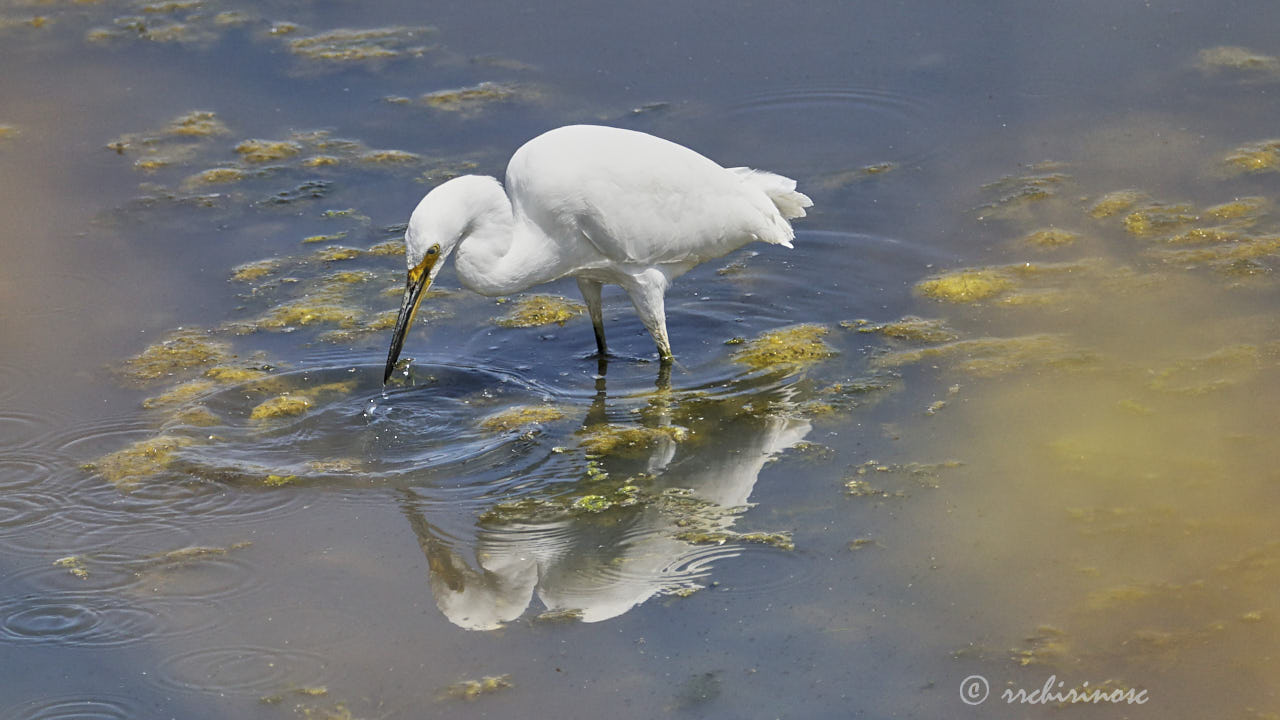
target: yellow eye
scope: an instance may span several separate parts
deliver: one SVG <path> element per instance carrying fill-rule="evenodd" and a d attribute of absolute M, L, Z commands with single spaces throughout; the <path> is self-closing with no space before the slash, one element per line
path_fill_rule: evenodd
<path fill-rule="evenodd" d="M 427 254 L 433 256 L 437 254 L 439 250 L 439 245 L 434 245 L 428 249 Z"/>

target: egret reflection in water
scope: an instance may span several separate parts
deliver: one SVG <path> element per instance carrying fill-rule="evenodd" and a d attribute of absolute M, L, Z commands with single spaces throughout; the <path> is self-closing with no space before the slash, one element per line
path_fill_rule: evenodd
<path fill-rule="evenodd" d="M 714 560 L 739 555 L 742 541 L 790 545 L 786 533 L 738 533 L 731 529 L 749 507 L 749 498 L 765 464 L 807 437 L 813 425 L 796 411 L 792 386 L 748 397 L 707 398 L 660 389 L 652 395 L 642 423 L 648 443 L 639 450 L 588 461 L 587 486 L 613 488 L 609 495 L 578 494 L 537 497 L 544 487 L 528 497 L 491 506 L 479 515 L 469 542 L 448 538 L 434 527 L 416 490 L 402 489 L 401 507 L 428 561 L 430 586 L 439 608 L 452 623 L 470 630 L 492 630 L 523 616 L 536 594 L 546 611 L 541 617 L 566 617 L 594 623 L 616 617 L 657 595 L 696 592 Z M 581 432 L 608 426 L 609 402 L 602 377 Z M 768 406 L 766 412 L 752 412 L 754 406 Z M 628 479 L 608 483 L 612 475 Z"/>

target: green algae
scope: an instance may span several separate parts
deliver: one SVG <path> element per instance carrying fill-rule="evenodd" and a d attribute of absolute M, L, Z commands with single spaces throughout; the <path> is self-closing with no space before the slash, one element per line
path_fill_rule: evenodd
<path fill-rule="evenodd" d="M 1050 227 L 1036 230 L 1023 237 L 1022 242 L 1030 246 L 1043 249 L 1057 249 L 1074 244 L 1079 237 L 1077 233 Z"/>
<path fill-rule="evenodd" d="M 379 62 L 410 57 L 420 57 L 432 48 L 424 43 L 435 34 L 435 29 L 427 27 L 396 26 L 370 29 L 336 29 L 305 37 L 290 40 L 288 44 L 289 51 L 302 58 L 320 63 L 333 64 L 353 64 Z"/>
<path fill-rule="evenodd" d="M 248 173 L 240 168 L 230 167 L 214 167 L 186 178 L 183 182 L 184 187 L 191 188 L 202 186 L 239 183 L 249 177 Z M 140 163 L 135 163 L 136 167 Z"/>
<path fill-rule="evenodd" d="M 1031 167 L 1032 172 L 1027 174 L 1006 176 L 982 186 L 982 191 L 996 195 L 995 199 L 976 208 L 980 220 L 991 218 L 1007 218 L 1015 216 L 1029 206 L 1056 197 L 1070 179 L 1069 175 L 1059 172 L 1033 172 L 1037 169 L 1052 169 L 1059 166 L 1055 163 L 1046 163 Z"/>
<path fill-rule="evenodd" d="M 260 279 L 279 270 L 282 264 L 281 260 L 276 258 L 265 259 L 242 264 L 232 269 L 231 280 L 239 282 L 248 282 Z"/>
<path fill-rule="evenodd" d="M 1125 212 L 1146 199 L 1146 194 L 1138 190 L 1126 189 L 1111 192 L 1104 195 L 1091 206 L 1088 213 L 1091 217 L 1098 219 L 1109 217 Z"/>
<path fill-rule="evenodd" d="M 927 319 L 916 316 L 905 316 L 899 320 L 883 323 L 876 323 L 863 319 L 840 322 L 841 327 L 853 329 L 861 333 L 874 333 L 896 340 L 908 342 L 933 343 L 946 342 L 957 339 L 956 333 L 949 328 L 943 320 Z"/>
<path fill-rule="evenodd" d="M 421 96 L 418 100 L 419 104 L 435 110 L 460 114 L 466 116 L 474 115 L 487 106 L 498 103 L 529 99 L 533 97 L 532 91 L 517 85 L 485 81 L 473 86 L 435 91 Z"/>
<path fill-rule="evenodd" d="M 1238 173 L 1255 174 L 1280 170 L 1280 139 L 1271 139 L 1243 145 L 1235 149 L 1224 158 L 1224 163 L 1229 170 Z"/>
<path fill-rule="evenodd" d="M 274 488 L 282 487 L 296 483 L 299 479 L 297 475 L 288 475 L 268 474 L 263 481 L 263 486 Z"/>
<path fill-rule="evenodd" d="M 584 618 L 584 610 L 576 608 L 548 610 L 541 613 L 533 618 L 533 623 L 544 624 L 579 622 Z"/>
<path fill-rule="evenodd" d="M 252 163 L 262 163 L 279 161 L 293 157 L 299 154 L 303 148 L 293 141 L 284 141 L 257 139 L 249 139 L 236 144 L 234 151 L 246 161 Z"/>
<path fill-rule="evenodd" d="M 873 366 L 891 368 L 928 362 L 943 362 L 964 372 L 981 377 L 991 377 L 1031 367 L 1044 368 L 1062 367 L 1066 368 L 1086 366 L 1092 362 L 1091 355 L 1071 349 L 1062 336 L 1050 334 L 1035 334 L 1006 338 L 992 337 L 962 340 L 930 347 L 890 352 L 873 358 Z"/>
<path fill-rule="evenodd" d="M 1261 214 L 1269 207 L 1270 202 L 1267 198 L 1255 196 L 1237 198 L 1231 201 L 1206 208 L 1204 214 L 1211 217 L 1222 219 L 1251 218 Z"/>
<path fill-rule="evenodd" d="M 259 367 L 247 367 L 227 365 L 219 365 L 207 369 L 203 374 L 203 376 L 220 384 L 227 385 L 239 384 L 261 379 L 269 374 L 269 370 Z"/>
<path fill-rule="evenodd" d="M 143 401 L 142 406 L 146 409 L 155 409 L 187 404 L 195 399 L 207 394 L 217 387 L 216 383 L 209 380 L 196 379 L 184 382 L 177 385 L 160 395 L 149 398 Z"/>
<path fill-rule="evenodd" d="M 1280 78 L 1280 59 L 1237 46 L 1218 46 L 1201 50 L 1197 56 L 1197 66 L 1206 73 L 1215 74 L 1225 71 L 1229 71 L 1244 75 L 1249 78 L 1271 80 Z"/>
<path fill-rule="evenodd" d="M 249 416 L 251 420 L 273 419 L 301 415 L 308 411 L 315 404 L 308 396 L 301 394 L 282 394 L 263 401 L 253 408 Z"/>
<path fill-rule="evenodd" d="M 522 428 L 532 425 L 539 425 L 554 422 L 565 418 L 567 414 L 563 410 L 554 406 L 544 405 L 527 405 L 509 408 L 482 418 L 478 423 L 479 427 L 490 432 L 504 432 Z"/>
<path fill-rule="evenodd" d="M 729 542 L 767 545 L 791 552 L 796 548 L 790 533 L 782 532 L 738 532 L 727 530 L 704 531 L 700 530 L 687 530 L 678 532 L 673 536 L 677 539 L 696 545 L 722 545 Z"/>
<path fill-rule="evenodd" d="M 361 255 L 361 251 L 357 248 L 342 246 L 330 246 L 317 251 L 311 256 L 315 261 L 328 263 L 344 261 L 354 259 Z"/>
<path fill-rule="evenodd" d="M 1004 272 L 994 269 L 965 269 L 936 276 L 917 283 L 916 291 L 925 297 L 952 303 L 972 303 L 995 297 L 1014 288 L 1014 282 Z"/>
<path fill-rule="evenodd" d="M 1196 222 L 1200 219 L 1189 205 L 1183 204 L 1172 205 L 1158 204 L 1151 204 L 1129 213 L 1123 219 L 1123 226 L 1129 233 L 1138 237 L 1147 237 L 1172 231 Z"/>
<path fill-rule="evenodd" d="M 441 698 L 457 699 L 472 701 L 482 696 L 513 687 L 510 674 L 494 676 L 486 676 L 476 680 L 464 680 L 453 684 L 444 689 L 441 694 Z"/>
<path fill-rule="evenodd" d="M 1261 367 L 1263 352 L 1257 345 L 1238 344 L 1219 349 L 1206 355 L 1179 360 L 1165 367 L 1153 370 L 1148 385 L 1151 389 L 1174 394 L 1197 395 L 1220 390 L 1237 385 L 1254 377 Z"/>
<path fill-rule="evenodd" d="M 279 331 L 320 324 L 334 324 L 347 329 L 359 327 L 364 311 L 357 307 L 335 302 L 305 298 L 278 306 L 252 324 L 251 328 Z"/>
<path fill-rule="evenodd" d="M 150 382 L 199 367 L 221 363 L 231 357 L 230 345 L 220 340 L 215 340 L 199 330 L 183 330 L 174 333 L 164 340 L 150 346 L 125 362 L 123 371 L 126 376 L 138 382 Z"/>
<path fill-rule="evenodd" d="M 121 155 L 135 156 L 134 167 L 145 172 L 153 172 L 165 167 L 188 162 L 213 138 L 229 133 L 227 126 L 211 111 L 195 110 L 176 117 L 159 130 L 127 134 L 116 137 L 107 144 L 107 148 Z M 210 182 L 221 181 L 211 174 Z M 189 183 L 201 184 L 197 177 Z"/>
<path fill-rule="evenodd" d="M 105 455 L 85 467 L 96 472 L 122 492 L 130 492 L 144 482 L 165 472 L 172 464 L 179 449 L 194 443 L 194 439 L 178 436 L 161 435 L 137 441 L 122 449 Z"/>
<path fill-rule="evenodd" d="M 73 555 L 56 559 L 52 564 L 56 567 L 63 568 L 67 570 L 69 574 L 79 579 L 87 579 L 89 575 L 84 556 L 78 555 Z"/>
<path fill-rule="evenodd" d="M 167 417 L 166 427 L 186 425 L 193 427 L 209 427 L 216 426 L 222 423 L 221 419 L 206 407 L 197 405 L 179 409 Z"/>
<path fill-rule="evenodd" d="M 610 457 L 632 457 L 645 455 L 660 442 L 683 442 L 689 438 L 689 430 L 678 426 L 649 427 L 638 425 L 624 425 L 608 423 L 588 425 L 578 432 L 578 444 L 589 456 Z"/>
<path fill-rule="evenodd" d="M 304 237 L 300 242 L 304 244 L 313 244 L 333 242 L 345 239 L 350 234 L 346 231 L 336 233 L 315 235 Z"/>
<path fill-rule="evenodd" d="M 565 322 L 583 313 L 586 309 L 581 304 L 559 296 L 545 295 L 530 295 L 519 298 L 507 314 L 494 320 L 495 324 L 508 328 L 527 328 L 555 324 L 563 326 Z"/>
<path fill-rule="evenodd" d="M 745 365 L 754 370 L 775 370 L 789 372 L 797 372 L 833 357 L 838 353 L 823 340 L 830 332 L 826 326 L 815 324 L 800 324 L 765 332 L 745 342 L 732 356 L 734 361 Z"/>

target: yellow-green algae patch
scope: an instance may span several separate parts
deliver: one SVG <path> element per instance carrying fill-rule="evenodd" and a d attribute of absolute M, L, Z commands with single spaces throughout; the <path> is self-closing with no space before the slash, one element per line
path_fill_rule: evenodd
<path fill-rule="evenodd" d="M 1054 249 L 1064 247 L 1072 244 L 1079 238 L 1078 234 L 1070 231 L 1051 227 L 1037 230 L 1024 236 L 1023 243 L 1036 247 L 1046 249 Z"/>
<path fill-rule="evenodd" d="M 199 405 L 179 409 L 167 418 L 165 427 L 170 427 L 174 425 L 186 425 L 196 427 L 211 427 L 221 424 L 221 419 L 206 407 Z"/>
<path fill-rule="evenodd" d="M 520 298 L 506 315 L 494 320 L 497 325 L 509 328 L 525 328 L 554 324 L 563 325 L 566 321 L 583 313 L 585 309 L 581 304 L 559 296 L 545 295 L 528 295 Z"/>
<path fill-rule="evenodd" d="M 1280 168 L 1280 139 L 1270 139 L 1238 147 L 1225 157 L 1224 161 L 1228 168 L 1236 172 L 1249 173 L 1258 173 L 1274 171 Z"/>
<path fill-rule="evenodd" d="M 52 563 L 56 567 L 67 569 L 70 574 L 75 577 L 81 579 L 87 579 L 89 576 L 89 572 L 85 564 L 83 555 L 73 555 L 57 559 Z"/>
<path fill-rule="evenodd" d="M 403 241 L 399 240 L 388 240 L 371 246 L 365 250 L 366 253 L 375 256 L 403 256 L 405 253 L 405 246 Z"/>
<path fill-rule="evenodd" d="M 151 345 L 139 354 L 126 361 L 124 371 L 132 379 L 143 382 L 152 381 L 198 367 L 220 363 L 231 357 L 231 349 L 227 343 L 214 339 L 199 331 L 185 330 L 171 335 L 161 342 Z"/>
<path fill-rule="evenodd" d="M 335 324 L 341 327 L 351 329 L 359 327 L 364 316 L 364 312 L 361 308 L 324 298 L 303 298 L 276 307 L 252 324 L 252 328 L 279 331 L 302 326 L 321 324 Z"/>
<path fill-rule="evenodd" d="M 194 443 L 194 439 L 178 436 L 161 435 L 135 442 L 125 448 L 103 456 L 85 467 L 97 472 L 107 481 L 123 492 L 131 491 L 143 482 L 164 472 L 171 464 L 178 449 Z"/>
<path fill-rule="evenodd" d="M 795 545 L 790 533 L 784 532 L 739 532 L 728 530 L 688 530 L 675 533 L 675 538 L 695 545 L 720 545 L 730 542 L 748 543 L 769 545 L 784 550 L 791 551 L 795 549 Z"/>
<path fill-rule="evenodd" d="M 815 324 L 801 324 L 765 332 L 743 343 L 733 355 L 733 360 L 756 370 L 781 370 L 796 371 L 821 362 L 838 354 L 823 339 L 830 332 L 826 326 Z"/>
<path fill-rule="evenodd" d="M 1265 197 L 1249 196 L 1235 199 L 1231 201 L 1206 208 L 1204 214 L 1215 218 L 1224 219 L 1251 218 L 1258 215 L 1265 211 L 1270 203 Z"/>
<path fill-rule="evenodd" d="M 1280 58 L 1255 52 L 1247 48 L 1236 46 L 1219 46 L 1201 50 L 1197 56 L 1197 64 L 1201 70 L 1212 73 L 1226 70 L 1246 73 L 1264 78 L 1273 78 L 1280 77 Z"/>
<path fill-rule="evenodd" d="M 1166 367 L 1153 371 L 1149 384 L 1152 389 L 1172 393 L 1197 395 L 1233 386 L 1252 378 L 1260 368 L 1264 352 L 1256 345 L 1240 344 L 1222 348 L 1206 355 L 1177 361 Z"/>
<path fill-rule="evenodd" d="M 915 316 L 905 316 L 899 320 L 883 323 L 876 323 L 863 319 L 840 322 L 841 327 L 854 329 L 861 333 L 876 333 L 892 339 L 910 342 L 932 343 L 945 342 L 957 339 L 956 333 L 949 328 L 943 320 L 927 319 Z"/>
<path fill-rule="evenodd" d="M 336 29 L 311 36 L 293 39 L 289 43 L 290 52 L 309 60 L 336 63 L 354 63 L 389 60 L 403 57 L 420 56 L 430 49 L 424 42 L 434 34 L 434 29 L 426 27 L 410 27 L 401 26 L 369 29 Z"/>
<path fill-rule="evenodd" d="M 1176 205 L 1152 204 L 1126 214 L 1123 220 L 1124 227 L 1130 234 L 1140 237 L 1147 237 L 1172 231 L 1198 221 L 1199 217 L 1189 205 L 1182 204 Z"/>
<path fill-rule="evenodd" d="M 917 349 L 896 351 L 877 356 L 873 361 L 874 366 L 889 368 L 926 362 L 945 362 L 965 372 L 984 377 L 994 376 L 1028 367 L 1078 367 L 1092 363 L 1092 355 L 1072 349 L 1061 336 L 1049 334 L 1035 334 L 1008 338 L 979 338 L 959 341 Z"/>
<path fill-rule="evenodd" d="M 1169 237 L 1164 241 L 1171 245 L 1196 245 L 1241 242 L 1245 237 L 1241 231 L 1232 227 L 1199 227 L 1190 229 Z"/>
<path fill-rule="evenodd" d="M 482 82 L 474 86 L 436 91 L 422 96 L 419 101 L 423 105 L 437 110 L 467 114 L 476 112 L 488 104 L 523 99 L 529 96 L 530 92 L 516 85 L 492 82 Z"/>
<path fill-rule="evenodd" d="M 1099 219 L 1116 215 L 1128 210 L 1146 198 L 1146 194 L 1138 190 L 1126 189 L 1111 192 L 1106 194 L 1097 200 L 1089 209 L 1089 215 Z"/>
<path fill-rule="evenodd" d="M 1160 259 L 1173 264 L 1184 266 L 1203 264 L 1225 265 L 1280 253 L 1280 236 L 1241 236 L 1237 241 L 1201 247 L 1175 250 L 1161 250 L 1153 253 Z"/>
<path fill-rule="evenodd" d="M 185 404 L 206 394 L 217 387 L 216 383 L 209 380 L 197 379 L 178 384 L 163 394 L 143 400 L 142 406 L 147 409 L 155 409 Z"/>
<path fill-rule="evenodd" d="M 214 167 L 188 177 L 183 183 L 185 187 L 190 188 L 205 185 L 230 184 L 242 181 L 248 177 L 248 173 L 242 169 L 233 167 Z"/>
<path fill-rule="evenodd" d="M 203 376 L 221 384 L 239 384 L 260 379 L 268 374 L 268 370 L 258 367 L 244 367 L 229 365 L 218 365 L 204 371 Z"/>
<path fill-rule="evenodd" d="M 476 680 L 466 680 L 455 683 L 446 688 L 442 693 L 441 697 L 466 700 L 474 700 L 481 696 L 513 687 L 510 674 L 495 676 L 486 676 Z"/>
<path fill-rule="evenodd" d="M 233 268 L 231 277 L 232 281 L 247 282 L 259 279 L 275 272 L 279 269 L 282 263 L 279 258 L 268 258 L 261 260 L 245 263 Z"/>
<path fill-rule="evenodd" d="M 971 303 L 995 297 L 1014 288 L 1015 283 L 1004 271 L 997 269 L 966 269 L 943 274 L 920 282 L 916 286 L 916 291 L 928 298 L 954 303 Z"/>
<path fill-rule="evenodd" d="M 249 139 L 237 144 L 233 150 L 250 163 L 262 163 L 282 160 L 293 157 L 301 152 L 301 146 L 291 141 L 284 141 L 257 139 Z"/>
<path fill-rule="evenodd" d="M 502 432 L 522 428 L 530 425 L 550 423 L 563 419 L 566 415 L 562 409 L 548 405 L 529 405 L 510 408 L 487 416 L 481 419 L 478 424 L 482 429 L 492 432 Z"/>
<path fill-rule="evenodd" d="M 349 232 L 344 231 L 336 233 L 317 235 L 304 237 L 301 241 L 304 244 L 311 244 L 333 242 L 344 239 L 348 236 Z"/>
<path fill-rule="evenodd" d="M 354 259 L 360 256 L 361 252 L 359 249 L 345 246 L 331 246 L 319 250 L 314 253 L 312 257 L 316 260 L 322 262 L 336 262 Z"/>
<path fill-rule="evenodd" d="M 660 442 L 684 442 L 689 436 L 688 430 L 678 426 L 649 427 L 637 425 L 624 425 L 607 423 L 591 425 L 578 431 L 579 445 L 589 456 L 611 457 L 616 456 L 636 456 L 645 454 Z"/>
<path fill-rule="evenodd" d="M 307 412 L 314 404 L 310 398 L 303 394 L 296 394 L 286 393 L 268 399 L 255 406 L 250 414 L 250 419 L 258 420 L 297 416 Z"/>

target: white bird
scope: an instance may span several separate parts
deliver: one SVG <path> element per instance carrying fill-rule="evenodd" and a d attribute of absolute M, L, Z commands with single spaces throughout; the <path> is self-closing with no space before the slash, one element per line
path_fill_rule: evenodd
<path fill-rule="evenodd" d="M 606 354 L 601 297 L 603 284 L 616 284 L 625 289 L 665 363 L 673 359 L 665 323 L 664 294 L 674 279 L 700 263 L 730 253 L 753 240 L 790 247 L 795 233 L 788 220 L 804 216 L 813 201 L 795 190 L 795 180 L 745 167 L 725 168 L 689 148 L 642 132 L 601 126 L 575 125 L 553 129 L 523 144 L 508 162 L 505 189 L 494 177 L 469 175 L 452 179 L 429 191 L 413 212 L 405 234 L 408 278 L 385 368 L 384 383 L 389 379 L 421 299 L 450 254 L 456 252 L 456 272 L 463 287 L 488 296 L 502 296 L 568 276 L 575 276 L 593 324 L 599 353 Z"/>

